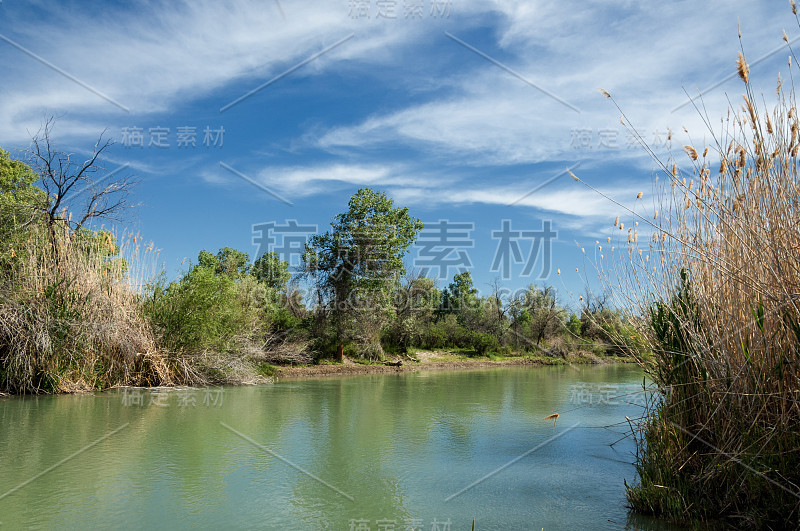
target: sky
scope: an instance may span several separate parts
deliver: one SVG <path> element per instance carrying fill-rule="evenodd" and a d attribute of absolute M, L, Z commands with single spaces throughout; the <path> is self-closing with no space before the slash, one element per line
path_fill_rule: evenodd
<path fill-rule="evenodd" d="M 660 159 L 689 164 L 681 146 L 691 143 L 701 152 L 731 105 L 739 106 L 744 86 L 735 75 L 737 54 L 742 48 L 751 66 L 752 85 L 768 106 L 779 75 L 789 79 L 787 38 L 796 47 L 800 31 L 787 1 L 583 1 L 349 0 L 333 1 L 49 2 L 0 0 L 0 147 L 20 158 L 48 115 L 56 118 L 53 136 L 57 149 L 86 157 L 101 133 L 116 143 L 102 158 L 105 170 L 137 179 L 131 202 L 140 205 L 112 226 L 118 233 L 139 234 L 159 251 L 150 265 L 175 279 L 204 250 L 234 247 L 252 256 L 274 249 L 295 265 L 299 256 L 294 250 L 308 234 L 326 231 L 333 216 L 346 210 L 349 197 L 364 186 L 383 191 L 427 225 L 406 258 L 407 270 L 424 270 L 444 288 L 456 272 L 468 269 L 483 294 L 495 279 L 512 291 L 532 284 L 556 286 L 562 303 L 575 308 L 587 288 L 597 291 L 598 246 L 619 244 L 614 217 L 633 227 L 632 210 L 645 216 L 654 209 L 653 189 L 659 166 L 637 140 L 637 134 Z"/>

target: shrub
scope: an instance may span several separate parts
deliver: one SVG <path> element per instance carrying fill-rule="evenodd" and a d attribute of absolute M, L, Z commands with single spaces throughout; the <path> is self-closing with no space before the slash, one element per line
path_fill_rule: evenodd
<path fill-rule="evenodd" d="M 127 282 L 127 263 L 123 260 L 108 260 L 108 249 L 99 249 L 94 240 L 76 236 L 68 228 L 59 226 L 55 235 L 59 254 L 56 260 L 51 238 L 42 226 L 35 226 L 28 231 L 3 280 L 0 307 L 0 390 L 18 393 L 57 392 L 103 388 L 113 385 L 161 385 L 173 380 L 174 375 L 165 358 L 157 352 L 155 340 L 141 312 L 138 295 Z"/>
<path fill-rule="evenodd" d="M 492 352 L 496 352 L 499 347 L 498 339 L 492 335 L 487 333 L 475 332 L 472 339 L 472 346 L 475 350 L 477 354 L 482 356 Z"/>
<path fill-rule="evenodd" d="M 237 340 L 253 337 L 259 329 L 259 308 L 253 302 L 252 292 L 255 287 L 248 282 L 238 282 L 230 276 L 218 273 L 210 267 L 197 266 L 181 280 L 165 286 L 162 282 L 155 285 L 149 299 L 145 304 L 146 311 L 163 345 L 171 351 L 197 352 L 207 350 L 228 351 L 234 348 Z"/>

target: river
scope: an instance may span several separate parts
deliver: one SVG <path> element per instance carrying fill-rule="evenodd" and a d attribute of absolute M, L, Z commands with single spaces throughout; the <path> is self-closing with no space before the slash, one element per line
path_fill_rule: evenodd
<path fill-rule="evenodd" d="M 127 389 L 83 395 L 0 398 L 0 528 L 230 528 L 396 530 L 470 529 L 474 516 L 476 529 L 623 529 L 626 524 L 645 530 L 676 529 L 652 519 L 628 514 L 623 481 L 635 482 L 634 447 L 626 417 L 641 417 L 643 373 L 637 366 L 599 365 L 426 372 L 280 381 L 272 385 L 197 389 Z M 542 418 L 559 412 L 556 422 Z"/>

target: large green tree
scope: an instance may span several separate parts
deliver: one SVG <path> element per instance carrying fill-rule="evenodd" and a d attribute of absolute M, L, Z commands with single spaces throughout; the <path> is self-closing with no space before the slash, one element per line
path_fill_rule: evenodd
<path fill-rule="evenodd" d="M 391 293 L 399 276 L 405 273 L 403 257 L 423 226 L 421 221 L 411 216 L 406 208 L 395 207 L 392 199 L 383 193 L 365 187 L 350 198 L 347 211 L 334 217 L 328 232 L 310 237 L 304 257 L 306 272 L 315 279 L 319 296 L 319 310 L 331 318 L 339 357 L 346 341 L 354 341 L 370 354 L 380 353 L 380 332 L 393 312 Z"/>

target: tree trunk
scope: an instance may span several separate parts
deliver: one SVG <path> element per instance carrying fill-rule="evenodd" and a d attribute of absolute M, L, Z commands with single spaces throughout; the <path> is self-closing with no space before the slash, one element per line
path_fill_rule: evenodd
<path fill-rule="evenodd" d="M 337 361 L 343 362 L 343 343 L 339 343 L 338 347 L 337 348 Z"/>

